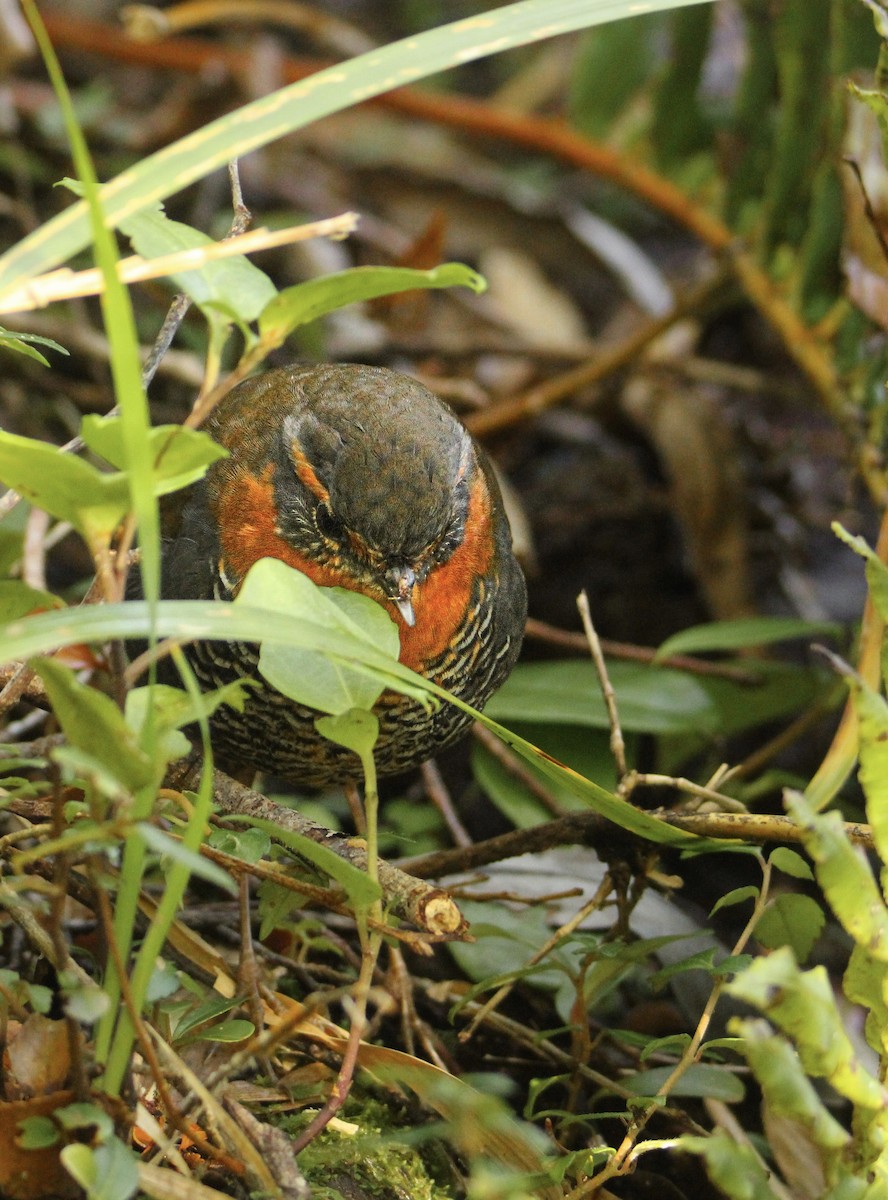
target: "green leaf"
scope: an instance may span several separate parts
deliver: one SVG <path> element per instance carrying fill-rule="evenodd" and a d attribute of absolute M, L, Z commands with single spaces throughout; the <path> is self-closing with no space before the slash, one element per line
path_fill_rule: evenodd
<path fill-rule="evenodd" d="M 801 972 L 789 947 L 783 947 L 758 960 L 726 987 L 729 994 L 756 1007 L 793 1039 L 806 1073 L 825 1077 L 839 1093 L 863 1108 L 884 1111 L 888 1101 L 888 1091 L 863 1067 L 845 1030 L 842 1017 L 838 1010 L 826 970 L 822 966 Z"/>
<path fill-rule="evenodd" d="M 237 997 L 222 997 L 211 992 L 206 999 L 196 1007 L 187 1012 L 174 1024 L 174 1040 L 179 1044 L 201 1026 L 209 1022 L 213 1022 L 232 1011 L 240 1002 Z"/>
<path fill-rule="evenodd" d="M 661 990 L 668 980 L 689 970 L 700 969 L 715 977 L 734 974 L 746 967 L 751 960 L 749 955 L 722 955 L 716 963 L 715 959 L 716 949 L 711 947 L 693 954 L 682 960 L 673 962 L 657 971 L 650 978 L 649 982 L 652 990 Z"/>
<path fill-rule="evenodd" d="M 51 365 L 45 356 L 35 349 L 35 345 L 42 345 L 67 356 L 70 352 L 52 339 L 45 337 L 26 333 L 14 332 L 0 326 L 0 347 L 23 355 L 47 367 Z"/>
<path fill-rule="evenodd" d="M 259 331 L 263 343 L 275 347 L 280 345 L 294 329 L 349 304 L 416 289 L 435 289 L 463 285 L 477 293 L 485 291 L 486 284 L 478 274 L 462 264 L 449 263 L 427 271 L 396 267 L 359 267 L 313 279 L 283 290 L 267 306 L 259 317 Z"/>
<path fill-rule="evenodd" d="M 187 695 L 164 685 L 132 689 L 127 695 L 125 705 L 125 718 L 128 725 L 142 742 L 145 738 L 145 732 L 150 717 L 151 725 L 151 737 L 154 741 L 156 753 L 167 763 L 185 757 L 189 752 L 191 744 L 186 736 L 180 732 L 179 725 L 186 722 L 177 720 L 184 705 L 178 704 L 178 697 L 183 696 L 187 702 Z"/>
<path fill-rule="evenodd" d="M 244 1019 L 233 1019 L 209 1027 L 200 1031 L 194 1035 L 194 1040 L 218 1043 L 234 1043 L 242 1041 L 252 1036 L 255 1032 L 255 1026 L 251 1021 Z"/>
<path fill-rule="evenodd" d="M 806 850 L 814 863 L 817 879 L 833 912 L 856 943 L 866 946 L 872 955 L 888 965 L 888 912 L 867 860 L 849 841 L 839 813 L 816 814 L 801 794 L 787 791 L 786 808 L 804 830 L 803 840 Z"/>
<path fill-rule="evenodd" d="M 160 425 L 152 428 L 148 434 L 147 447 L 153 459 L 154 490 L 156 495 L 163 495 L 180 489 L 202 478 L 210 464 L 228 456 L 228 452 L 204 432 L 179 425 Z M 82 419 L 81 434 L 86 445 L 116 468 L 124 469 L 126 461 L 126 448 L 124 444 L 121 418 L 116 415 L 101 417 L 90 413 Z"/>
<path fill-rule="evenodd" d="M 33 1116 L 24 1118 L 19 1124 L 21 1132 L 16 1138 L 16 1143 L 22 1150 L 37 1150 L 50 1147 L 58 1143 L 60 1135 L 58 1126 L 49 1116 Z"/>
<path fill-rule="evenodd" d="M 865 796 L 867 817 L 871 826 L 876 849 L 883 864 L 888 863 L 888 756 L 888 704 L 883 697 L 865 684 L 862 679 L 852 677 L 848 679 L 858 720 L 859 780 Z"/>
<path fill-rule="evenodd" d="M 0 431 L 0 479 L 35 506 L 62 520 L 69 521 L 84 537 L 91 548 L 106 543 L 130 506 L 129 484 L 122 473 L 104 473 L 81 459 L 62 453 L 60 449 L 35 440 Z"/>
<path fill-rule="evenodd" d="M 609 728 L 609 719 L 594 664 L 585 660 L 520 664 L 486 707 L 487 714 L 497 720 L 568 724 L 605 729 Z M 690 731 L 715 731 L 717 714 L 709 695 L 699 681 L 686 673 L 668 668 L 656 668 L 634 663 L 613 662 L 608 664 L 608 672 L 616 694 L 621 726 L 625 732 L 680 733 Z"/>
<path fill-rule="evenodd" d="M 738 1103 L 745 1098 L 745 1088 L 741 1079 L 723 1067 L 712 1064 L 697 1063 L 691 1066 L 669 1090 L 669 1097 L 684 1096 L 716 1099 L 728 1103 Z M 656 1094 L 672 1073 L 674 1067 L 664 1066 L 633 1074 L 621 1079 L 620 1083 L 635 1095 L 652 1096 Z"/>
<path fill-rule="evenodd" d="M 113 1135 L 113 1121 L 105 1109 L 96 1104 L 88 1102 L 75 1102 L 55 1110 L 55 1118 L 64 1129 L 70 1132 L 93 1131 L 97 1138 L 102 1139 Z"/>
<path fill-rule="evenodd" d="M 37 611 L 64 608 L 64 602 L 58 597 L 50 593 L 31 587 L 19 580 L 1 580 L 0 585 L 0 622 L 4 623 Z"/>
<path fill-rule="evenodd" d="M 203 716 L 210 717 L 221 704 L 226 704 L 241 712 L 250 687 L 249 681 L 239 680 L 202 694 L 196 699 L 180 688 L 159 684 L 131 689 L 127 695 L 125 713 L 127 722 L 134 731 L 141 732 L 145 726 L 150 712 L 158 730 L 175 731 L 196 723 Z"/>
<path fill-rule="evenodd" d="M 882 621 L 888 622 L 888 568 L 869 545 L 863 537 L 851 535 L 837 522 L 833 522 L 831 527 L 836 536 L 865 560 L 865 571 L 870 596 Z"/>
<path fill-rule="evenodd" d="M 365 709 L 350 709 L 332 716 L 320 717 L 314 723 L 322 736 L 354 752 L 363 761 L 370 757 L 379 735 L 379 721 L 373 713 Z"/>
<path fill-rule="evenodd" d="M 32 664 L 45 686 L 57 718 L 69 742 L 94 758 L 116 779 L 129 789 L 136 790 L 154 780 L 156 768 L 139 745 L 136 737 L 125 721 L 124 716 L 110 698 L 79 682 L 71 670 L 52 660 L 42 659 Z"/>
<path fill-rule="evenodd" d="M 820 905 L 812 898 L 801 894 L 785 893 L 777 896 L 771 901 L 755 926 L 755 935 L 760 944 L 770 949 L 789 945 L 799 963 L 806 961 L 825 924 L 825 915 Z"/>
<path fill-rule="evenodd" d="M 362 664 L 385 679 L 386 685 L 417 697 L 425 695 L 447 700 L 482 722 L 525 759 L 536 765 L 544 776 L 554 780 L 587 805 L 622 827 L 654 842 L 703 849 L 707 844 L 704 840 L 675 829 L 552 759 L 521 737 L 443 691 L 357 637 L 346 644 L 341 633 L 332 647 L 328 628 L 309 617 L 295 618 L 289 614 L 224 602 L 161 601 L 153 613 L 145 602 L 130 602 L 122 605 L 86 606 L 75 611 L 34 615 L 0 628 L 0 654 L 8 660 L 51 650 L 70 641 L 86 642 L 114 637 L 144 637 L 151 616 L 158 635 L 205 639 L 212 638 L 293 645 L 324 652 L 351 665 Z"/>
<path fill-rule="evenodd" d="M 756 899 L 760 893 L 760 889 L 753 885 L 746 885 L 732 890 L 720 897 L 710 911 L 710 916 L 714 915 L 721 909 L 744 902 L 749 899 Z"/>
<path fill-rule="evenodd" d="M 64 1011 L 66 1015 L 83 1024 L 92 1024 L 100 1018 L 107 1010 L 110 1003 L 110 999 L 106 992 L 95 984 L 84 984 L 79 982 L 65 989 Z"/>
<path fill-rule="evenodd" d="M 203 310 L 212 309 L 245 326 L 255 320 L 276 295 L 276 289 L 268 276 L 243 256 L 229 256 L 208 261 L 194 269 L 177 272 L 170 276 L 177 289 L 185 293 Z M 192 249 L 201 249 L 215 244 L 212 238 L 192 227 L 168 218 L 160 208 L 145 210 L 120 221 L 120 229 L 131 241 L 135 250 L 147 260 Z"/>
<path fill-rule="evenodd" d="M 607 734 L 604 730 L 597 732 L 571 725 L 538 724 L 534 725 L 519 724 L 515 731 L 550 755 L 585 777 L 610 790 L 616 787 L 616 772 Z M 517 828 L 528 828 L 550 818 L 551 812 L 543 800 L 479 742 L 475 740 L 471 752 L 472 771 L 477 782 L 508 821 Z M 534 764 L 527 762 L 527 769 L 547 790 L 562 812 L 580 811 L 586 806 L 572 789 L 563 786 L 551 776 L 545 776 Z"/>
<path fill-rule="evenodd" d="M 153 1004 L 166 999 L 178 992 L 181 986 L 179 973 L 171 963 L 160 960 L 152 972 L 146 989 L 145 996 L 146 1003 Z"/>
<path fill-rule="evenodd" d="M 678 1139 L 677 1146 L 686 1151 L 700 1155 L 704 1160 L 711 1181 L 731 1200 L 777 1200 L 777 1194 L 769 1186 L 769 1173 L 750 1143 L 736 1141 L 729 1135 L 719 1130 L 711 1136 L 699 1137 L 684 1136 Z"/>
<path fill-rule="evenodd" d="M 133 833 L 142 839 L 151 850 L 185 867 L 188 871 L 227 892 L 234 895 L 237 891 L 237 887 L 229 874 L 215 863 L 186 847 L 179 841 L 152 825 L 143 822 L 136 825 Z"/>
<path fill-rule="evenodd" d="M 492 990 L 500 982 L 522 978 L 536 988 L 550 991 L 560 986 L 566 976 L 572 980 L 578 968 L 583 951 L 578 945 L 560 945 L 550 952 L 542 963 L 533 968 L 528 966 L 529 961 L 550 940 L 552 931 L 542 909 L 528 909 L 519 913 L 498 902 L 461 901 L 460 910 L 469 922 L 474 942 L 449 942 L 448 950 L 462 971 L 484 991 Z"/>
<path fill-rule="evenodd" d="M 130 1200 L 139 1187 L 138 1164 L 134 1153 L 115 1137 L 110 1137 L 108 1141 L 94 1149 L 81 1143 L 67 1146 L 61 1151 L 60 1158 L 67 1171 L 84 1190 L 88 1200 Z"/>
<path fill-rule="evenodd" d="M 365 595 L 340 589 L 318 588 L 302 573 L 275 559 L 262 559 L 249 570 L 234 604 L 267 608 L 287 615 L 295 620 L 302 616 L 327 630 L 325 649 L 341 653 L 338 660 L 295 646 L 278 646 L 260 651 L 259 670 L 269 683 L 288 696 L 323 713 L 335 715 L 353 709 L 370 709 L 382 692 L 386 683 L 362 665 L 351 665 L 341 660 L 349 651 L 371 648 L 390 656 L 393 663 L 397 661 L 400 645 L 397 627 L 382 607 Z"/>
<path fill-rule="evenodd" d="M 886 987 L 886 964 L 875 959 L 863 945 L 854 944 L 843 980 L 844 994 L 850 1002 L 861 1005 L 867 1012 L 864 1030 L 868 1044 L 884 1059 L 888 1056 L 888 991 Z"/>
<path fill-rule="evenodd" d="M 361 637 L 347 639 L 345 630 L 337 634 L 335 645 L 331 645 L 329 626 L 318 622 L 306 613 L 296 615 L 236 603 L 200 601 L 162 601 L 157 606 L 154 627 L 159 635 L 180 638 L 234 640 L 301 647 L 340 658 L 352 666 L 364 663 L 368 674 L 379 673 L 388 686 L 396 687 L 420 699 L 435 689 L 416 674 Z M 130 601 L 123 604 L 67 608 L 62 611 L 32 615 L 0 627 L 0 660 L 6 662 L 50 652 L 70 643 L 103 642 L 116 637 L 143 640 L 151 626 L 152 612 L 146 601 Z M 331 589 L 316 589 L 319 594 Z"/>
<path fill-rule="evenodd" d="M 792 877 L 807 880 L 813 880 L 814 876 L 808 863 L 801 855 L 787 847 L 776 847 L 769 856 L 768 860 L 772 867 Z"/>
<path fill-rule="evenodd" d="M 798 618 L 768 617 L 756 617 L 709 623 L 687 629 L 667 639 L 657 650 L 656 659 L 660 661 L 671 656 L 681 654 L 698 654 L 715 651 L 731 651 L 743 648 L 769 645 L 779 642 L 802 638 L 839 637 L 843 628 L 835 622 L 809 621 Z"/>
<path fill-rule="evenodd" d="M 53 747 L 50 753 L 50 759 L 62 769 L 62 777 L 66 782 L 79 786 L 88 783 L 95 793 L 112 801 L 121 801 L 129 795 L 129 789 L 111 769 L 94 755 L 75 746 L 62 745 Z"/>
<path fill-rule="evenodd" d="M 207 843 L 213 848 L 249 863 L 256 863 L 269 853 L 271 846 L 271 838 L 263 831 L 255 828 L 239 830 L 212 828 Z"/>
<path fill-rule="evenodd" d="M 772 1112 L 799 1122 L 816 1145 L 828 1151 L 839 1151 L 849 1143 L 850 1135 L 827 1110 L 806 1074 L 798 1055 L 786 1039 L 776 1034 L 766 1021 L 759 1019 L 736 1019 L 729 1024 L 742 1038 L 742 1050 L 763 1090 L 766 1101 Z"/>

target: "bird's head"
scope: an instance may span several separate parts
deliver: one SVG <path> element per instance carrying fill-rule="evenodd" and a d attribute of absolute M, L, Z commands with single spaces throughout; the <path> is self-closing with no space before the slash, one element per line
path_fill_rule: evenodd
<path fill-rule="evenodd" d="M 453 561 L 483 516 L 486 544 L 490 544 L 488 483 L 470 436 L 446 406 L 414 380 L 386 370 L 358 365 L 272 370 L 234 390 L 214 414 L 208 427 L 230 454 L 214 468 L 209 483 L 210 502 L 222 532 L 220 569 L 234 591 L 253 561 L 268 556 L 284 559 L 324 586 L 344 586 L 383 602 L 409 629 L 419 619 L 436 573 L 451 564 L 452 585 L 458 583 Z M 478 567 L 476 554 L 458 574 L 460 580 Z"/>

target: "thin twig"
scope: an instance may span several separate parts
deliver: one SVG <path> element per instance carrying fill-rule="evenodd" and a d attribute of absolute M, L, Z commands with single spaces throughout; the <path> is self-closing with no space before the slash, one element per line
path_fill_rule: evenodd
<path fill-rule="evenodd" d="M 564 807 L 550 791 L 509 746 L 477 721 L 472 728 L 473 735 L 484 747 L 505 769 L 510 775 L 524 786 L 555 817 L 561 817 L 565 811 Z"/>
<path fill-rule="evenodd" d="M 433 760 L 429 760 L 421 766 L 422 779 L 428 796 L 444 821 L 455 844 L 464 847 L 472 844 L 473 840 L 460 819 L 455 809 L 449 792 L 437 764 Z"/>
<path fill-rule="evenodd" d="M 593 625 L 587 592 L 583 589 L 577 599 L 577 603 L 590 651 L 597 671 L 610 725 L 610 748 L 616 764 L 620 791 L 627 774 L 625 751 L 625 742 L 622 734 L 615 692 L 610 681 L 600 642 Z"/>

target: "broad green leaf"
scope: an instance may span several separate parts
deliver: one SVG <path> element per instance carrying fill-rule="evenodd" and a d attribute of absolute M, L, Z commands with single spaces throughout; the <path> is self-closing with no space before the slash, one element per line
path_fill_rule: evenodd
<path fill-rule="evenodd" d="M 0 580 L 0 623 L 11 621 L 37 611 L 64 608 L 64 603 L 59 597 L 47 592 L 33 588 L 19 580 Z"/>
<path fill-rule="evenodd" d="M 767 858 L 772 867 L 795 878 L 807 880 L 813 880 L 814 876 L 809 864 L 801 855 L 787 847 L 776 847 Z"/>
<path fill-rule="evenodd" d="M 712 1136 L 700 1137 L 685 1136 L 678 1139 L 677 1145 L 683 1150 L 700 1155 L 703 1159 L 710 1179 L 730 1200 L 778 1200 L 778 1194 L 769 1186 L 769 1173 L 758 1154 L 749 1142 L 739 1142 L 719 1129 Z"/>
<path fill-rule="evenodd" d="M 865 796 L 867 816 L 872 829 L 875 846 L 883 864 L 888 863 L 888 704 L 883 697 L 856 677 L 849 681 L 858 720 L 859 736 L 859 766 L 858 777 Z"/>
<path fill-rule="evenodd" d="M 179 425 L 164 425 L 154 427 L 149 431 L 147 445 L 153 459 L 154 490 L 156 495 L 163 495 L 182 488 L 203 477 L 209 465 L 227 456 L 228 452 L 204 432 Z M 101 417 L 89 413 L 82 421 L 81 434 L 86 445 L 116 468 L 124 469 L 126 458 L 121 418 L 116 415 Z"/>
<path fill-rule="evenodd" d="M 798 618 L 768 617 L 755 617 L 716 622 L 689 628 L 669 638 L 658 647 L 656 658 L 660 660 L 679 654 L 698 654 L 715 651 L 732 651 L 737 649 L 768 645 L 788 640 L 803 638 L 810 640 L 820 637 L 836 637 L 841 635 L 842 627 L 835 622 L 809 621 Z"/>
<path fill-rule="evenodd" d="M 360 757 L 363 763 L 370 757 L 379 735 L 379 721 L 373 713 L 364 709 L 350 709 L 332 716 L 327 716 L 316 719 L 315 724 L 322 736 L 352 751 Z"/>
<path fill-rule="evenodd" d="M 745 1088 L 741 1079 L 726 1068 L 712 1064 L 697 1063 L 691 1066 L 670 1089 L 668 1095 L 672 1097 L 682 1096 L 717 1099 L 727 1103 L 738 1103 L 745 1098 Z M 672 1073 L 672 1066 L 663 1066 L 632 1074 L 621 1079 L 621 1085 L 627 1088 L 635 1095 L 654 1096 Z"/>
<path fill-rule="evenodd" d="M 521 977 L 526 970 L 530 959 L 550 940 L 552 932 L 544 911 L 539 907 L 516 912 L 498 901 L 482 902 L 461 900 L 460 909 L 470 924 L 473 942 L 455 942 L 448 944 L 448 950 L 462 971 L 472 980 L 486 987 L 494 988 L 493 980 L 506 980 Z M 566 974 L 573 975 L 577 970 L 584 951 L 578 944 L 557 947 L 547 955 L 543 968 L 535 972 L 529 981 L 536 987 L 547 990 L 558 987 Z"/>
<path fill-rule="evenodd" d="M 118 780 L 132 791 L 152 782 L 157 769 L 139 745 L 136 736 L 127 724 L 122 713 L 109 697 L 79 682 L 72 671 L 53 660 L 43 659 L 32 664 L 45 685 L 56 716 L 69 742 L 93 757 Z"/>
<path fill-rule="evenodd" d="M 746 885 L 734 889 L 722 896 L 715 904 L 710 911 L 710 916 L 715 915 L 720 909 L 738 904 L 750 899 L 756 899 L 760 893 L 760 889 L 753 885 Z"/>
<path fill-rule="evenodd" d="M 45 356 L 36 349 L 37 344 L 66 355 L 70 354 L 67 350 L 52 339 L 45 337 L 26 333 L 14 332 L 0 326 L 0 347 L 23 355 L 47 367 L 51 365 Z"/>
<path fill-rule="evenodd" d="M 231 1019 L 200 1031 L 194 1036 L 194 1040 L 216 1043 L 234 1043 L 246 1040 L 255 1033 L 255 1026 L 251 1021 L 244 1019 Z"/>
<path fill-rule="evenodd" d="M 254 828 L 240 829 L 236 830 L 219 828 L 213 828 L 207 840 L 211 847 L 251 864 L 257 862 L 268 854 L 271 848 L 271 840 L 268 834 L 261 830 Z"/>
<path fill-rule="evenodd" d="M 213 1022 L 232 1011 L 239 1003 L 239 997 L 221 997 L 217 994 L 210 993 L 204 1001 L 196 1007 L 188 1010 L 174 1024 L 173 1034 L 176 1042 L 180 1043 L 202 1024 Z"/>
<path fill-rule="evenodd" d="M 255 320 L 276 295 L 276 289 L 268 276 L 243 256 L 230 256 L 208 261 L 195 269 L 178 272 L 170 276 L 177 289 L 188 295 L 202 310 L 211 309 L 245 325 Z M 169 218 L 159 208 L 142 211 L 120 221 L 120 229 L 131 241 L 135 250 L 147 260 L 191 249 L 201 249 L 214 245 L 214 240 L 193 227 Z"/>
<path fill-rule="evenodd" d="M 286 289 L 269 302 L 259 318 L 259 332 L 263 343 L 273 347 L 280 346 L 289 334 L 296 328 L 349 304 L 416 289 L 430 289 L 465 286 L 479 294 L 487 286 L 478 274 L 462 264 L 449 263 L 427 271 L 395 267 L 359 267 L 313 279 Z"/>
<path fill-rule="evenodd" d="M 521 664 L 486 706 L 486 713 L 497 720 L 583 725 L 607 730 L 609 721 L 594 664 L 584 660 Z M 699 681 L 686 673 L 667 668 L 655 668 L 633 663 L 608 663 L 608 672 L 616 694 L 622 729 L 627 732 L 676 733 L 705 730 L 715 732 L 716 712 L 709 695 Z"/>
<path fill-rule="evenodd" d="M 751 966 L 726 987 L 729 994 L 756 1007 L 793 1040 L 807 1074 L 826 1078 L 838 1092 L 863 1108 L 882 1110 L 888 1105 L 888 1091 L 864 1069 L 844 1028 L 842 1017 L 838 1010 L 826 970 L 822 966 L 801 972 L 788 946 L 754 961 Z"/>
<path fill-rule="evenodd" d="M 182 986 L 179 973 L 171 963 L 160 960 L 152 972 L 146 990 L 145 998 L 147 1004 L 153 1004 L 166 999 L 178 992 Z"/>
<path fill-rule="evenodd" d="M 96 1104 L 85 1101 L 71 1103 L 56 1110 L 55 1115 L 56 1119 L 65 1130 L 72 1131 L 87 1130 L 94 1131 L 97 1136 L 102 1139 L 113 1134 L 113 1121 L 105 1109 Z"/>
<path fill-rule="evenodd" d="M 103 473 L 81 459 L 63 453 L 57 448 L 39 441 L 0 431 L 0 478 L 5 486 L 13 488 L 28 501 L 59 519 L 69 521 L 84 537 L 91 547 L 106 543 L 131 505 L 127 477 L 120 473 Z"/>
<path fill-rule="evenodd" d="M 93 1024 L 107 1011 L 110 1004 L 110 998 L 104 990 L 95 984 L 84 985 L 78 980 L 74 986 L 65 988 L 64 1010 L 66 1015 L 82 1024 Z"/>
<path fill-rule="evenodd" d="M 648 813 L 635 807 L 620 797 L 567 767 L 499 723 L 490 719 L 487 713 L 480 713 L 452 697 L 451 702 L 464 711 L 472 712 L 476 719 L 497 735 L 522 758 L 536 766 L 542 775 L 568 790 L 590 808 L 621 827 L 658 844 L 694 846 L 699 849 L 706 845 L 704 839 L 691 838 Z"/>
<path fill-rule="evenodd" d="M 77 1143 L 66 1146 L 60 1153 L 60 1158 L 67 1171 L 84 1190 L 88 1200 L 128 1200 L 137 1192 L 139 1184 L 138 1165 L 135 1153 L 114 1137 L 110 1137 L 106 1142 L 95 1148 Z"/>
<path fill-rule="evenodd" d="M 62 777 L 66 782 L 81 786 L 88 783 L 95 793 L 113 802 L 125 799 L 129 790 L 111 769 L 92 754 L 76 746 L 67 745 L 53 747 L 50 757 L 52 761 L 62 769 Z"/>
<path fill-rule="evenodd" d="M 868 1043 L 883 1059 L 888 1057 L 888 988 L 886 982 L 888 975 L 886 964 L 873 957 L 864 945 L 854 944 L 843 980 L 844 993 L 849 1001 L 860 1005 L 867 1010 L 865 1025 L 865 1035 Z"/>
<path fill-rule="evenodd" d="M 259 670 L 269 683 L 289 697 L 321 712 L 334 715 L 354 709 L 370 709 L 384 689 L 384 681 L 360 668 L 356 669 L 342 660 L 354 648 L 370 648 L 389 655 L 396 662 L 400 646 L 397 628 L 382 607 L 364 595 L 339 589 L 318 588 L 303 574 L 274 559 L 265 559 L 253 564 L 233 604 L 268 608 L 297 620 L 301 614 L 328 630 L 323 650 L 342 651 L 337 660 L 297 646 L 263 646 L 259 660 Z"/>
<path fill-rule="evenodd" d="M 639 1059 L 642 1063 L 653 1054 L 662 1055 L 680 1056 L 690 1043 L 691 1035 L 687 1033 L 683 1034 L 675 1034 L 643 1041 Z"/>
<path fill-rule="evenodd" d="M 510 48 L 624 17 L 628 8 L 626 0 L 524 0 L 396 42 L 330 68 L 255 101 L 211 123 L 127 169 L 100 189 L 100 199 L 108 225 L 115 227 L 128 216 L 145 209 L 231 161 L 326 116 L 398 86 Z M 85 247 L 90 238 L 85 205 L 82 201 L 68 208 L 0 257 L 0 293 L 7 294 L 41 272 L 50 270 Z M 631 7 L 636 13 L 677 7 L 700 0 L 635 0 Z"/>
<path fill-rule="evenodd" d="M 742 1051 L 763 1091 L 767 1103 L 772 1112 L 800 1122 L 815 1145 L 829 1152 L 841 1150 L 850 1140 L 849 1134 L 827 1109 L 807 1076 L 797 1053 L 784 1037 L 776 1034 L 768 1023 L 761 1019 L 736 1019 L 730 1022 L 730 1028 L 740 1034 Z"/>
<path fill-rule="evenodd" d="M 829 904 L 839 921 L 857 943 L 866 946 L 879 961 L 888 963 L 888 911 L 867 860 L 849 841 L 839 813 L 817 814 L 799 793 L 786 792 L 786 809 L 803 829 L 805 848 L 815 865 L 816 876 Z"/>
<path fill-rule="evenodd" d="M 168 764 L 186 756 L 190 749 L 190 741 L 180 730 L 174 716 L 180 709 L 176 703 L 172 719 L 169 709 L 169 694 L 178 690 L 158 685 L 152 688 L 147 687 L 132 689 L 127 695 L 125 705 L 125 717 L 128 725 L 143 743 L 150 718 L 151 737 L 155 739 L 156 750 Z"/>
<path fill-rule="evenodd" d="M 653 990 L 660 990 L 672 978 L 689 970 L 700 969 L 715 977 L 735 974 L 745 968 L 752 959 L 747 955 L 722 955 L 715 961 L 716 948 L 709 948 L 698 952 L 680 961 L 671 963 L 657 971 L 651 976 L 649 982 Z"/>
<path fill-rule="evenodd" d="M 806 961 L 823 928 L 826 919 L 822 907 L 812 898 L 801 894 L 783 893 L 776 896 L 768 905 L 755 927 L 755 936 L 761 945 L 771 949 L 788 945 L 793 951 L 800 964 Z"/>
<path fill-rule="evenodd" d="M 172 734 L 204 717 L 210 717 L 222 703 L 242 712 L 249 685 L 246 681 L 235 681 L 218 689 L 212 690 L 194 698 L 181 689 L 159 684 L 131 689 L 127 694 L 125 714 L 128 725 L 139 734 L 143 733 L 150 713 L 158 734 Z M 178 737 L 170 737 L 167 749 L 171 751 L 182 744 Z M 187 748 L 167 759 L 171 761 L 187 752 Z"/>
<path fill-rule="evenodd" d="M 24 1118 L 19 1124 L 20 1132 L 16 1139 L 16 1145 L 24 1150 L 37 1150 L 47 1148 L 57 1144 L 60 1138 L 60 1132 L 57 1125 L 49 1116 L 33 1116 Z"/>

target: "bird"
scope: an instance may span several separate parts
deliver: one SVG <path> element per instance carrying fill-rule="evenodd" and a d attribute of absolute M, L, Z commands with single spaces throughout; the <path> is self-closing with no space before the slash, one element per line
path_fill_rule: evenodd
<path fill-rule="evenodd" d="M 288 365 L 259 373 L 234 387 L 215 408 L 203 428 L 229 453 L 165 509 L 161 593 L 165 599 L 234 599 L 251 565 L 265 556 L 282 560 L 323 587 L 340 587 L 367 595 L 384 607 L 399 629 L 400 662 L 479 709 L 510 674 L 521 649 L 527 606 L 526 582 L 513 551 L 509 523 L 489 458 L 446 404 L 413 378 L 384 368 L 356 364 Z M 317 733 L 317 712 L 281 694 L 258 674 L 258 646 L 217 641 L 192 643 L 186 654 L 204 691 L 241 678 L 253 678 L 242 713 L 223 703 L 211 717 L 210 732 L 216 762 L 277 777 L 311 790 L 361 779 L 358 756 Z M 386 690 L 373 708 L 380 724 L 374 755 L 378 776 L 399 775 L 419 765 L 466 733 L 472 718 L 445 701 L 431 712 L 417 700 Z"/>

